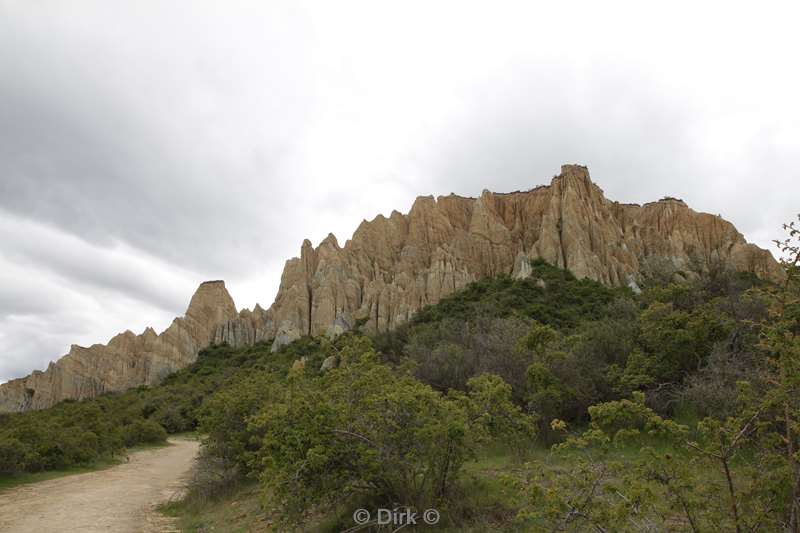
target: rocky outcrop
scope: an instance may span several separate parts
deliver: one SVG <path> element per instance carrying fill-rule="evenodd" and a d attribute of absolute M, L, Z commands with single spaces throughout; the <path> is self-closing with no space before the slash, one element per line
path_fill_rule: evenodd
<path fill-rule="evenodd" d="M 218 345 L 227 344 L 234 347 L 250 346 L 260 342 L 266 342 L 272 339 L 275 333 L 269 315 L 260 305 L 256 304 L 253 310 L 243 309 L 236 317 L 217 325 L 213 337 L 212 343 Z"/>
<path fill-rule="evenodd" d="M 336 336 L 361 322 L 368 331 L 385 331 L 406 322 L 416 311 L 482 277 L 506 273 L 522 280 L 532 275 L 529 260 L 540 257 L 579 276 L 638 291 L 641 278 L 655 269 L 681 279 L 698 277 L 720 265 L 778 281 L 784 274 L 770 253 L 746 242 L 733 225 L 718 216 L 695 212 L 679 199 L 669 198 L 643 205 L 614 203 L 591 180 L 585 166 L 565 165 L 550 184 L 522 192 L 502 193 L 483 192 L 479 198 L 448 196 L 417 198 L 407 216 L 396 211 L 362 223 L 343 247 L 331 233 L 316 248 L 306 239 L 298 257 L 286 262 L 275 303 L 266 311 L 259 306 L 238 313 L 222 282 L 206 282 L 199 287 L 185 315 L 158 336 L 151 328 L 138 336 L 126 331 L 106 344 L 83 348 L 74 345 L 68 354 L 42 371 L 0 386 L 0 411 L 17 411 L 46 407 L 62 399 L 91 397 L 103 392 L 156 383 L 166 375 L 195 361 L 199 350 L 212 343 L 245 346 L 271 340 L 273 351 L 305 334 Z"/>
<path fill-rule="evenodd" d="M 338 360 L 336 356 L 328 356 L 322 363 L 319 370 L 322 373 L 326 372 L 335 368 L 338 366 Z"/>
<path fill-rule="evenodd" d="M 586 167 L 566 164 L 548 186 L 541 186 L 525 192 L 497 193 L 486 191 L 477 199 L 458 196 L 418 197 L 407 216 L 395 211 L 387 218 L 381 215 L 370 222 L 364 221 L 342 248 L 331 234 L 315 249 L 308 240 L 303 243 L 299 257 L 287 261 L 276 300 L 267 313 L 273 324 L 291 323 L 305 334 L 326 334 L 340 321 L 349 324 L 364 318 L 368 330 L 384 331 L 405 322 L 421 307 L 435 302 L 481 277 L 507 273 L 521 279 L 531 275 L 529 260 L 537 257 L 572 271 L 576 276 L 637 290 L 645 266 L 657 260 L 662 268 L 669 267 L 678 277 L 690 278 L 702 275 L 719 264 L 778 280 L 783 273 L 770 253 L 746 242 L 733 225 L 718 216 L 695 212 L 679 199 L 669 198 L 643 205 L 617 203 L 606 199 L 601 189 L 591 181 Z"/>
<path fill-rule="evenodd" d="M 275 335 L 271 348 L 271 352 L 276 352 L 282 347 L 291 343 L 292 342 L 301 338 L 303 334 L 291 321 L 287 320 L 286 319 L 278 329 Z"/>
<path fill-rule="evenodd" d="M 220 326 L 240 317 L 223 281 L 203 282 L 194 294 L 184 317 L 175 319 L 167 329 L 159 335 L 150 327 L 138 336 L 128 330 L 112 338 L 107 345 L 97 344 L 87 348 L 73 345 L 69 353 L 48 366 L 47 370 L 34 372 L 29 376 L 0 385 L 0 412 L 14 412 L 48 407 L 62 400 L 93 397 L 106 392 L 119 391 L 138 386 L 155 384 L 171 373 L 190 364 L 196 360 L 199 351 L 216 340 Z"/>

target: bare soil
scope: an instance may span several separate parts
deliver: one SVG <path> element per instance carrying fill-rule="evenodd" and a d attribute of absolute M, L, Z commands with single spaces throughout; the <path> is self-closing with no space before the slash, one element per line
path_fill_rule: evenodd
<path fill-rule="evenodd" d="M 198 451 L 199 443 L 192 439 L 172 438 L 169 446 L 134 452 L 129 457 L 129 461 L 104 470 L 68 476 L 21 486 L 0 493 L 0 531 L 20 533 L 74 532 L 91 533 L 109 532 L 130 533 L 177 532 L 172 520 L 157 512 L 156 507 L 160 504 L 179 497 L 185 487 L 186 480 Z"/>

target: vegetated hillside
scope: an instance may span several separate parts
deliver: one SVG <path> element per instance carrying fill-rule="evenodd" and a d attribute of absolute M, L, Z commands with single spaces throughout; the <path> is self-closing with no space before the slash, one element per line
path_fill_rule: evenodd
<path fill-rule="evenodd" d="M 786 285 L 779 287 L 722 267 L 696 282 L 651 284 L 639 295 L 577 278 L 541 261 L 533 261 L 528 279 L 500 277 L 481 280 L 421 311 L 402 328 L 373 338 L 354 330 L 335 339 L 304 337 L 272 355 L 266 345 L 244 348 L 214 347 L 203 352 L 197 362 L 157 387 L 61 405 L 44 411 L 5 416 L 0 422 L 0 470 L 5 472 L 60 467 L 87 461 L 142 440 L 163 438 L 163 432 L 197 428 L 207 437 L 187 504 L 175 510 L 206 524 L 215 518 L 201 514 L 218 499 L 241 494 L 247 480 L 259 480 L 265 504 L 250 508 L 282 531 L 299 527 L 335 531 L 354 527 L 353 510 L 407 507 L 420 511 L 433 507 L 441 513 L 441 527 L 455 530 L 620 531 L 791 530 L 798 473 L 796 461 L 798 394 L 797 285 L 793 267 Z M 543 447 L 554 444 L 555 450 L 544 457 Z"/>
<path fill-rule="evenodd" d="M 93 399 L 64 401 L 51 408 L 16 414 L 0 414 L 0 476 L 28 472 L 68 468 L 72 466 L 90 464 L 96 460 L 120 453 L 126 448 L 137 444 L 163 442 L 169 434 L 196 429 L 200 409 L 205 399 L 226 382 L 238 379 L 239 374 L 259 365 L 264 368 L 269 352 L 269 345 L 258 345 L 247 349 L 234 350 L 224 347 L 213 347 L 203 351 L 197 362 L 167 378 L 163 384 L 152 388 L 142 387 L 122 393 L 111 393 Z"/>
<path fill-rule="evenodd" d="M 123 393 L 115 393 L 80 401 L 67 400 L 49 409 L 18 414 L 0 414 L 0 473 L 7 474 L 65 468 L 90 462 L 100 457 L 120 452 L 124 447 L 149 442 L 163 441 L 167 434 L 196 429 L 204 401 L 225 384 L 232 386 L 256 372 L 271 370 L 286 373 L 297 358 L 306 358 L 309 369 L 318 368 L 330 352 L 321 348 L 322 340 L 305 337 L 276 354 L 270 353 L 269 342 L 237 350 L 226 346 L 214 346 L 201 352 L 197 362 L 167 378 L 161 385 L 152 388 L 142 387 Z M 535 280 L 514 280 L 508 277 L 491 278 L 474 283 L 460 293 L 422 311 L 413 321 L 413 326 L 393 335 L 394 339 L 406 338 L 419 325 L 441 323 L 444 316 L 451 320 L 474 320 L 479 317 L 536 317 L 543 322 L 573 327 L 583 318 L 597 317 L 614 296 L 628 293 L 621 289 L 610 289 L 589 280 L 577 281 L 570 273 L 537 261 L 534 266 L 538 279 L 546 280 L 547 290 L 542 289 Z M 386 353 L 399 361 L 404 346 L 400 343 L 392 353 L 387 345 Z"/>

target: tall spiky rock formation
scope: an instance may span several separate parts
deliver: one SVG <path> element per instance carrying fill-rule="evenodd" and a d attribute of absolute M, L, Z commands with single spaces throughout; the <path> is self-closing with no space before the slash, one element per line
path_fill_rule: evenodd
<path fill-rule="evenodd" d="M 300 257 L 287 261 L 276 300 L 266 314 L 265 328 L 275 332 L 278 327 L 306 334 L 324 334 L 331 328 L 364 317 L 370 330 L 382 332 L 408 320 L 414 312 L 482 277 L 505 273 L 525 277 L 529 259 L 539 258 L 572 271 L 576 276 L 590 278 L 611 285 L 632 285 L 640 279 L 645 266 L 656 261 L 669 264 L 677 276 L 686 278 L 699 277 L 719 264 L 741 271 L 751 271 L 768 279 L 780 279 L 782 272 L 770 253 L 746 242 L 733 225 L 718 216 L 693 211 L 681 200 L 667 199 L 643 205 L 618 203 L 606 199 L 601 189 L 591 181 L 586 167 L 566 164 L 548 186 L 541 186 L 525 192 L 500 193 L 485 191 L 478 199 L 453 195 L 417 198 L 407 216 L 395 211 L 387 218 L 381 215 L 369 222 L 364 221 L 342 248 L 331 234 L 315 249 L 307 239 L 302 245 Z"/>
<path fill-rule="evenodd" d="M 156 384 L 169 374 L 194 362 L 199 351 L 212 343 L 218 327 L 238 316 L 234 303 L 226 289 L 223 281 L 209 281 L 201 284 L 192 298 L 184 317 L 176 318 L 168 328 L 159 335 L 150 327 L 138 336 L 128 330 L 112 338 L 107 345 L 97 344 L 87 348 L 73 345 L 68 354 L 51 363 L 45 371 L 35 371 L 31 375 L 0 385 L 0 412 L 11 412 L 45 408 L 65 399 L 94 397 L 105 392 L 119 391 L 142 385 Z"/>
<path fill-rule="evenodd" d="M 0 385 L 0 411 L 17 411 L 47 407 L 65 398 L 82 398 L 160 381 L 164 376 L 195 361 L 199 350 L 211 344 L 249 345 L 272 339 L 274 349 L 302 335 L 338 334 L 362 318 L 369 331 L 386 331 L 406 321 L 418 310 L 482 277 L 503 274 L 524 277 L 530 273 L 529 259 L 538 258 L 609 285 L 634 285 L 651 265 L 660 264 L 680 278 L 696 278 L 721 265 L 739 271 L 748 271 L 770 280 L 781 280 L 782 270 L 769 252 L 746 242 L 733 225 L 718 216 L 695 212 L 680 200 L 669 198 L 643 205 L 618 203 L 606 199 L 601 189 L 591 181 L 586 167 L 566 164 L 549 185 L 511 193 L 484 192 L 477 199 L 452 195 L 418 197 L 406 216 L 396 211 L 362 223 L 343 247 L 332 234 L 315 247 L 306 239 L 298 257 L 286 261 L 277 297 L 268 311 L 258 307 L 238 313 L 222 282 L 206 282 L 200 286 L 183 318 L 179 318 L 159 336 L 150 328 L 139 336 L 126 331 L 106 344 L 84 348 L 76 346 L 45 371 Z"/>

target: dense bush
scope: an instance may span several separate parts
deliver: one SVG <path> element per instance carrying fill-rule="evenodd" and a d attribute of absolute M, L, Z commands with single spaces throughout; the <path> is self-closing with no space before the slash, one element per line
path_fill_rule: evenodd
<path fill-rule="evenodd" d="M 419 510 L 448 504 L 464 462 L 473 457 L 479 445 L 495 437 L 532 442 L 533 424 L 510 400 L 510 388 L 495 376 L 470 381 L 468 394 L 444 395 L 408 375 L 380 363 L 367 338 L 354 336 L 339 342 L 340 367 L 320 375 L 308 375 L 301 370 L 290 374 L 284 386 L 285 393 L 266 402 L 259 413 L 249 419 L 249 432 L 259 435 L 259 447 L 252 465 L 271 492 L 284 520 L 297 523 L 309 512 L 342 504 L 405 507 Z"/>
<path fill-rule="evenodd" d="M 157 443 L 166 441 L 167 433 L 163 426 L 152 420 L 137 420 L 132 423 L 122 428 L 123 440 L 126 446 L 132 446 L 139 443 Z"/>
<path fill-rule="evenodd" d="M 217 450 L 203 445 L 193 466 L 185 499 L 188 504 L 203 507 L 210 502 L 226 495 L 237 488 L 242 482 L 244 473 L 239 465 L 230 462 L 224 457 L 217 454 Z"/>
<path fill-rule="evenodd" d="M 559 328 L 575 327 L 585 320 L 601 318 L 607 305 L 618 297 L 630 294 L 629 289 L 613 289 L 588 279 L 577 280 L 571 272 L 554 267 L 538 259 L 531 262 L 532 273 L 529 278 L 520 280 L 505 276 L 483 279 L 470 284 L 463 290 L 446 297 L 436 304 L 424 308 L 414 315 L 411 321 L 412 325 L 440 321 L 445 319 L 468 320 L 478 317 L 493 317 L 504 318 L 514 316 L 527 318 Z"/>
<path fill-rule="evenodd" d="M 719 358 L 711 359 L 713 353 L 728 353 L 741 373 L 755 370 L 760 358 L 758 344 L 760 326 L 768 315 L 761 294 L 771 286 L 751 275 L 716 268 L 708 277 L 688 282 L 651 283 L 640 296 L 626 289 L 611 289 L 589 280 L 578 280 L 567 272 L 538 261 L 532 261 L 532 277 L 521 281 L 504 276 L 482 280 L 418 312 L 407 325 L 376 337 L 376 345 L 386 361 L 400 365 L 405 358 L 413 362 L 415 376 L 439 390 L 464 390 L 469 379 L 486 372 L 498 374 L 512 386 L 512 398 L 530 413 L 539 415 L 541 436 L 551 438 L 550 423 L 556 419 L 586 423 L 589 405 L 623 398 L 634 391 L 647 391 L 650 404 L 664 414 L 673 414 L 679 409 L 707 413 L 709 409 L 699 394 L 704 386 L 715 388 L 715 402 L 731 402 L 730 376 L 725 385 L 708 381 L 723 376 Z"/>
<path fill-rule="evenodd" d="M 516 317 L 504 318 L 478 317 L 471 321 L 448 319 L 417 325 L 410 332 L 403 353 L 415 363 L 414 375 L 439 390 L 445 392 L 450 389 L 465 390 L 468 380 L 473 377 L 485 373 L 497 374 L 513 386 L 516 392 L 521 392 L 525 381 L 525 371 L 530 362 L 530 356 L 520 347 L 520 341 L 532 324 L 530 320 Z"/>
<path fill-rule="evenodd" d="M 201 417 L 200 431 L 208 436 L 207 445 L 211 454 L 238 468 L 243 472 L 247 471 L 255 453 L 260 449 L 258 438 L 262 433 L 248 426 L 249 418 L 261 411 L 266 404 L 280 401 L 286 392 L 280 385 L 280 379 L 276 373 L 261 371 L 247 376 L 216 393 L 205 404 Z"/>
<path fill-rule="evenodd" d="M 24 470 L 26 462 L 26 449 L 24 444 L 19 440 L 13 437 L 0 440 L 0 474 L 15 474 Z"/>

